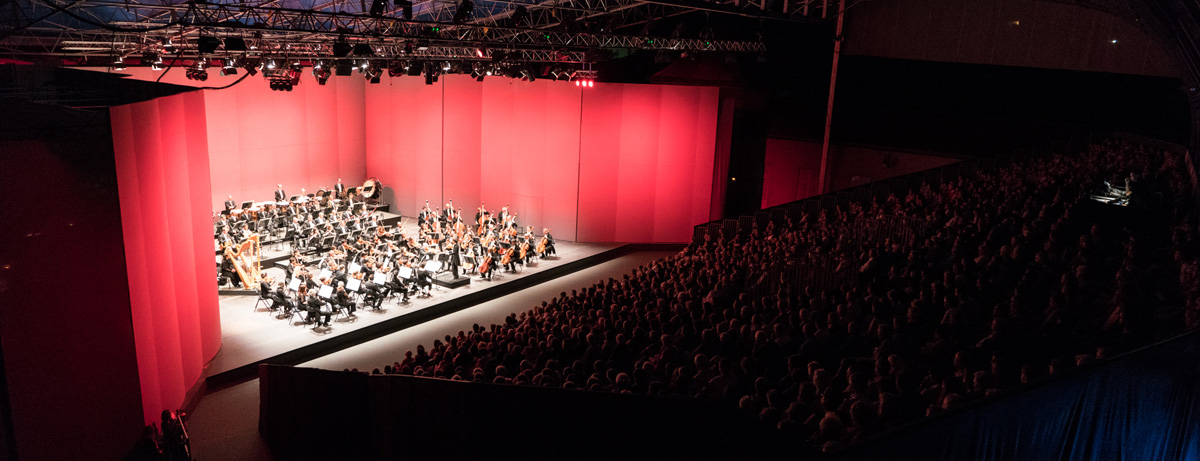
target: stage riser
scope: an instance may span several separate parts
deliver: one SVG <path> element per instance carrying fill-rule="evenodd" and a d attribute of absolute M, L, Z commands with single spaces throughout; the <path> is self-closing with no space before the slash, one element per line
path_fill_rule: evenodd
<path fill-rule="evenodd" d="M 682 249 L 682 244 L 629 244 L 609 250 L 488 288 L 407 314 L 398 316 L 348 333 L 336 336 L 267 358 L 255 361 L 205 378 L 210 391 L 254 379 L 257 375 L 259 363 L 294 365 L 310 361 L 332 353 L 418 325 L 432 320 L 521 290 L 616 258 L 636 251 L 662 251 Z"/>

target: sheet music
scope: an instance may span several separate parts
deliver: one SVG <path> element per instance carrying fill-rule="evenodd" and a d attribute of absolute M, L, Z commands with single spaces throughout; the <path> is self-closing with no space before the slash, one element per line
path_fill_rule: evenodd
<path fill-rule="evenodd" d="M 382 272 L 376 272 L 374 275 L 373 282 L 377 285 L 382 285 L 386 283 L 387 279 L 387 274 Z"/>
<path fill-rule="evenodd" d="M 355 292 L 359 291 L 361 284 L 361 280 L 352 277 L 347 279 L 346 288 L 347 290 Z"/>
<path fill-rule="evenodd" d="M 407 280 L 411 279 L 413 274 L 413 268 L 406 266 L 402 266 L 397 269 L 397 275 L 401 278 Z"/>
<path fill-rule="evenodd" d="M 333 285 L 323 285 L 318 292 L 318 296 L 322 298 L 326 298 L 326 299 L 330 298 L 333 292 Z"/>
<path fill-rule="evenodd" d="M 301 281 L 299 278 L 292 278 L 288 285 L 288 290 L 293 291 L 297 291 L 300 285 Z"/>

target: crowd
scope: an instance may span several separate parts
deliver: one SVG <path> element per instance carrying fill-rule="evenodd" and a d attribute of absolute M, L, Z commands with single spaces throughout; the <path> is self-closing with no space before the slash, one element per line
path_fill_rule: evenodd
<path fill-rule="evenodd" d="M 509 315 L 502 324 L 461 331 L 413 351 L 380 372 L 470 381 L 721 400 L 757 415 L 764 422 L 830 451 L 885 430 L 1011 388 L 1200 326 L 1200 249 L 1192 207 L 1192 189 L 1182 157 L 1124 141 L 1107 141 L 1076 155 L 1057 155 L 985 171 L 882 200 L 755 228 L 729 240 L 716 235 L 625 276 L 559 295 L 526 312 Z M 923 224 L 914 239 L 882 235 L 849 243 L 838 235 L 850 226 L 890 217 L 904 217 Z M 845 284 L 821 290 L 783 275 L 817 256 L 834 259 Z M 1130 207 L 1117 207 L 1090 201 L 1089 193 L 1100 181 L 1128 178 L 1136 184 Z"/>

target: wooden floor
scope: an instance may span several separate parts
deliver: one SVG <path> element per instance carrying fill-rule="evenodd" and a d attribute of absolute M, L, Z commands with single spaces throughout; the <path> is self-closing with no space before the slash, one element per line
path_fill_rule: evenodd
<path fill-rule="evenodd" d="M 454 299 L 504 284 L 549 269 L 617 248 L 621 244 L 592 244 L 560 241 L 556 245 L 557 259 L 544 259 L 515 273 L 497 272 L 500 276 L 491 281 L 473 277 L 469 285 L 451 290 L 436 286 L 429 298 L 411 297 L 409 303 L 399 303 L 399 296 L 387 300 L 380 311 L 358 309 L 357 317 L 337 317 L 328 328 L 316 328 L 303 324 L 301 314 L 289 319 L 269 310 L 265 302 L 256 308 L 257 296 L 220 296 L 222 334 L 222 348 L 205 369 L 205 376 L 212 376 L 247 365 L 258 363 L 268 358 L 323 341 L 401 316 L 409 315 Z M 282 277 L 282 270 L 272 267 L 268 273 L 277 278 Z M 514 306 L 514 311 L 522 309 Z"/>

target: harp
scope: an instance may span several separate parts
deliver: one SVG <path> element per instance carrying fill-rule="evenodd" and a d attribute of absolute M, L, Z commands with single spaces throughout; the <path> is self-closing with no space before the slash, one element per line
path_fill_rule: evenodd
<path fill-rule="evenodd" d="M 224 252 L 225 258 L 231 260 L 244 285 L 242 286 L 251 287 L 256 287 L 261 280 L 261 273 L 260 264 L 261 260 L 259 234 L 252 234 L 239 244 L 227 246 Z"/>

